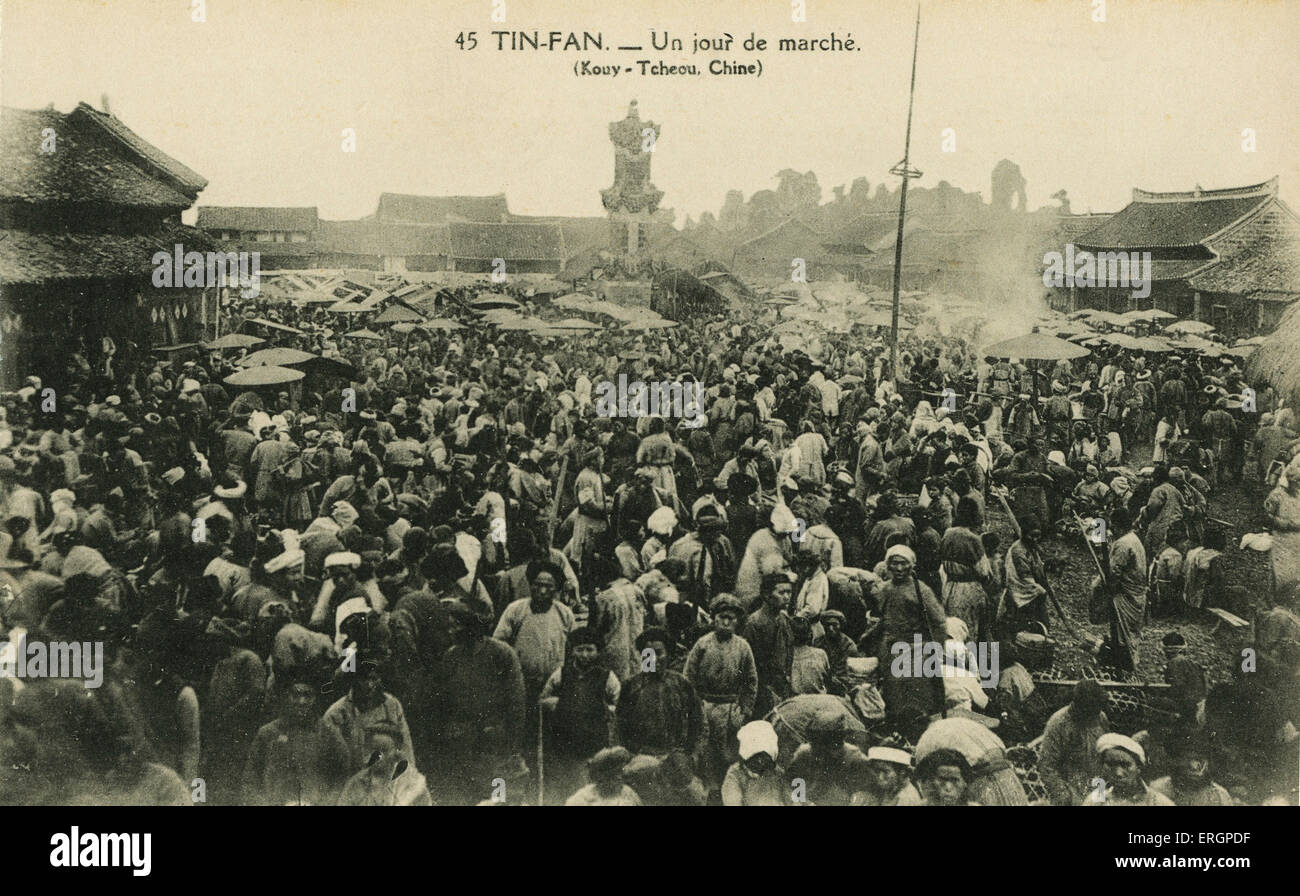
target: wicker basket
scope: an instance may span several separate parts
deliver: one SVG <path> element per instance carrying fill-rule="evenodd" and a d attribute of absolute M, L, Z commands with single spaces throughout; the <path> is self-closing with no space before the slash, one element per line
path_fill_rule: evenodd
<path fill-rule="evenodd" d="M 1045 627 L 1040 623 L 1035 623 L 1034 628 L 1018 633 L 1015 638 L 1016 656 L 1028 670 L 1032 671 L 1050 668 L 1054 664 L 1056 645 L 1056 641 L 1049 637 Z"/>

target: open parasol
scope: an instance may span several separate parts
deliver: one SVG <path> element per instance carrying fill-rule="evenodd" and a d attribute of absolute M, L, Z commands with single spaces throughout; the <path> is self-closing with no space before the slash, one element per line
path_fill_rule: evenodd
<path fill-rule="evenodd" d="M 242 359 L 239 363 L 244 367 L 252 367 L 260 365 L 283 366 L 292 366 L 317 358 L 314 354 L 296 349 L 283 347 L 271 347 L 254 352 Z"/>
<path fill-rule="evenodd" d="M 551 325 L 555 329 L 574 330 L 599 330 L 603 328 L 600 325 L 580 318 L 567 318 Z"/>
<path fill-rule="evenodd" d="M 562 309 L 587 311 L 594 310 L 599 301 L 587 294 L 581 293 L 569 293 L 551 300 L 554 306 Z"/>
<path fill-rule="evenodd" d="M 264 343 L 266 339 L 246 334 L 230 333 L 203 344 L 203 348 L 210 351 L 215 351 L 246 348 Z"/>
<path fill-rule="evenodd" d="M 678 322 L 664 319 L 639 319 L 628 322 L 624 324 L 624 329 L 634 331 L 641 331 L 672 328 L 678 326 Z"/>
<path fill-rule="evenodd" d="M 506 319 L 492 322 L 495 327 L 499 330 L 506 331 L 528 331 L 535 330 L 539 322 L 535 319 L 522 317 L 513 319 Z"/>
<path fill-rule="evenodd" d="M 469 303 L 469 307 L 475 310 L 487 310 L 497 308 L 520 308 L 522 304 L 512 297 L 501 293 L 483 292 Z"/>
<path fill-rule="evenodd" d="M 1127 312 L 1121 315 L 1125 320 L 1132 321 L 1151 321 L 1174 320 L 1177 316 L 1169 312 L 1160 309 L 1150 308 L 1152 309 L 1136 310 Z"/>
<path fill-rule="evenodd" d="M 345 338 L 349 338 L 361 340 L 378 341 L 382 341 L 383 337 L 379 334 L 369 329 L 359 329 L 344 334 Z"/>
<path fill-rule="evenodd" d="M 461 329 L 465 326 L 454 320 L 442 318 L 427 319 L 417 325 L 423 329 L 430 330 L 438 330 L 449 331 Z"/>
<path fill-rule="evenodd" d="M 1090 350 L 1048 334 L 1032 333 L 995 343 L 981 350 L 982 355 L 989 357 L 1014 358 L 1024 360 L 1057 360 L 1078 358 L 1090 354 Z"/>
<path fill-rule="evenodd" d="M 401 305 L 391 305 L 374 319 L 373 323 L 377 325 L 407 322 L 418 322 L 424 320 L 423 316 L 412 310 Z"/>
<path fill-rule="evenodd" d="M 328 292 L 310 292 L 312 293 L 300 294 L 293 297 L 294 301 L 300 304 L 334 304 L 339 302 L 338 297 Z"/>
<path fill-rule="evenodd" d="M 1201 321 L 1189 320 L 1178 321 L 1166 327 L 1167 332 L 1189 334 L 1203 334 L 1211 332 L 1216 329 L 1213 325 Z"/>
<path fill-rule="evenodd" d="M 249 324 L 265 327 L 271 329 L 296 335 L 305 335 L 305 331 L 263 318 L 252 318 L 245 322 L 245 326 Z"/>
<path fill-rule="evenodd" d="M 1175 346 L 1166 340 L 1156 336 L 1149 335 L 1135 340 L 1137 348 L 1144 352 L 1155 353 L 1167 353 L 1175 350 Z"/>
<path fill-rule="evenodd" d="M 297 381 L 304 378 L 305 374 L 301 371 L 274 365 L 261 364 L 234 373 L 224 379 L 225 384 L 243 387 L 254 387 L 276 385 Z"/>

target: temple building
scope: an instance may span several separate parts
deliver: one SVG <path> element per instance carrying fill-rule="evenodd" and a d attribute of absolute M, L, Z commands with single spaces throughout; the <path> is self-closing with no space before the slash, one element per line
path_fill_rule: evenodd
<path fill-rule="evenodd" d="M 1168 311 L 1181 319 L 1194 319 L 1213 324 L 1218 331 L 1230 335 L 1246 335 L 1274 328 L 1284 308 L 1300 297 L 1300 217 L 1278 198 L 1278 178 L 1263 183 L 1231 189 L 1154 192 L 1134 188 L 1132 203 L 1094 228 L 1074 238 L 1075 249 L 1092 253 L 1150 253 L 1152 281 L 1149 297 L 1135 298 L 1133 289 L 1122 286 L 1075 287 L 1060 291 L 1067 300 L 1053 303 L 1070 310 L 1091 307 L 1120 312 L 1150 308 Z"/>
<path fill-rule="evenodd" d="M 146 353 L 164 355 L 199 340 L 217 312 L 217 288 L 153 286 L 156 252 L 207 252 L 218 247 L 205 231 L 182 225 L 180 218 L 207 185 L 207 180 L 138 136 L 113 115 L 82 103 L 70 112 L 5 108 L 0 113 L 0 354 L 4 386 L 11 389 L 20 371 L 56 381 L 77 355 L 95 366 L 109 352 L 121 366 Z"/>

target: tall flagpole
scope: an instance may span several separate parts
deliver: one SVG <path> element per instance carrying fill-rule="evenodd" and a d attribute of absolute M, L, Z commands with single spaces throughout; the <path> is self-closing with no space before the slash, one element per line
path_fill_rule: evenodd
<path fill-rule="evenodd" d="M 898 348 L 902 254 L 908 185 L 909 180 L 921 176 L 922 172 L 910 167 L 910 138 L 915 87 L 917 52 L 919 44 L 919 28 L 920 8 L 918 4 L 915 29 L 904 159 L 889 172 L 902 178 L 897 234 L 895 247 L 891 327 L 891 354 L 890 375 L 896 391 L 899 383 Z"/>

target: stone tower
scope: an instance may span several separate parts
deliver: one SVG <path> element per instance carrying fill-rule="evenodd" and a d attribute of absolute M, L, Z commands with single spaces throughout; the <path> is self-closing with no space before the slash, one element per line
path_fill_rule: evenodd
<path fill-rule="evenodd" d="M 1012 201 L 1015 200 L 1014 211 L 1022 212 L 1026 211 L 1026 182 L 1018 166 L 1009 160 L 1003 159 L 993 169 L 991 181 L 991 205 L 995 210 L 1006 211 L 1013 210 Z"/>
<path fill-rule="evenodd" d="M 625 251 L 628 256 L 636 256 L 644 244 L 649 224 L 663 195 L 650 180 L 651 159 L 661 130 L 658 124 L 641 120 L 638 113 L 637 102 L 632 100 L 625 119 L 609 124 L 609 135 L 615 151 L 615 170 L 613 186 L 601 192 L 603 205 L 609 213 L 612 233 L 612 247 L 616 252 Z"/>

